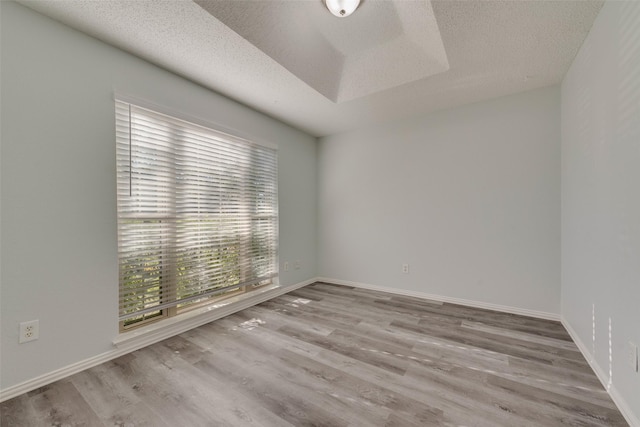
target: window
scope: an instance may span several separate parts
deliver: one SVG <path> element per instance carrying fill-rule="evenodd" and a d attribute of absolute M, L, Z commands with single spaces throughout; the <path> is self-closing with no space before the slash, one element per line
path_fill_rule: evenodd
<path fill-rule="evenodd" d="M 273 149 L 122 101 L 116 100 L 118 242 L 119 262 L 119 318 L 123 329 L 176 314 L 235 292 L 244 292 L 260 285 L 270 283 L 277 275 L 277 152 Z"/>

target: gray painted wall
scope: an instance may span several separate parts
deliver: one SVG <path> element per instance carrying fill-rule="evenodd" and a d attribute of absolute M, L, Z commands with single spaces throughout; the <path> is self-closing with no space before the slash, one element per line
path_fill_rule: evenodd
<path fill-rule="evenodd" d="M 322 138 L 319 147 L 319 273 L 323 277 L 557 314 L 560 309 L 560 184 L 559 160 L 560 140 L 559 87 L 552 87 L 435 113 L 398 123 Z M 402 263 L 410 263 L 410 274 L 401 274 Z"/>
<path fill-rule="evenodd" d="M 628 341 L 640 345 L 640 2 L 606 2 L 562 84 L 562 316 L 575 332 L 614 394 L 623 398 L 635 415 L 635 421 L 640 427 L 640 376 L 627 363 Z"/>
<path fill-rule="evenodd" d="M 2 201 L 1 210 L 1 349 L 2 367 L 0 387 L 5 388 L 112 349 L 111 340 L 118 334 L 117 307 L 118 268 L 117 263 L 114 89 L 236 130 L 241 136 L 258 138 L 275 143 L 279 150 L 280 260 L 301 260 L 302 269 L 282 273 L 281 284 L 294 284 L 316 276 L 316 142 L 314 138 L 132 56 L 53 21 L 12 2 L 1 2 L 2 95 L 1 166 Z M 40 319 L 40 340 L 18 345 L 18 322 Z"/>

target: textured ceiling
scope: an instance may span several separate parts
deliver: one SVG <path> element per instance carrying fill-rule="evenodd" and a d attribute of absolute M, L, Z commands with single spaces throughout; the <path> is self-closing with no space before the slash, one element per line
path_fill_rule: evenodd
<path fill-rule="evenodd" d="M 543 1 L 533 0 L 492 1 L 418 0 L 365 0 L 351 17 L 334 18 L 319 0 L 237 0 L 233 1 L 189 0 L 85 0 L 41 1 L 19 0 L 22 4 L 232 98 L 316 136 L 321 136 L 554 84 L 561 81 L 602 5 L 602 1 L 576 0 Z"/>
<path fill-rule="evenodd" d="M 447 70 L 449 66 L 430 1 L 370 1 L 347 19 L 337 19 L 317 2 L 303 1 L 275 2 L 195 0 L 200 6 L 317 91 L 334 102 L 344 102 L 427 77 Z M 383 64 L 397 64 L 401 66 L 388 67 Z"/>

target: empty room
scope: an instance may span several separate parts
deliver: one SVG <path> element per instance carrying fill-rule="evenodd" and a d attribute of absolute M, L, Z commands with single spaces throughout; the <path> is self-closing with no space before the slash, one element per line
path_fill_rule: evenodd
<path fill-rule="evenodd" d="M 0 9 L 0 426 L 640 426 L 640 2 L 607 0 L 1 0 Z"/>

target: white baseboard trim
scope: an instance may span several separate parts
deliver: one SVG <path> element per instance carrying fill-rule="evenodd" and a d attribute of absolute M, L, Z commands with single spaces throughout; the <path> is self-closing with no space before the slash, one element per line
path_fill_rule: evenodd
<path fill-rule="evenodd" d="M 443 302 L 503 312 L 544 319 L 549 320 L 560 321 L 560 316 L 559 314 L 501 305 L 494 304 L 439 295 L 430 294 L 414 291 L 398 289 L 342 280 L 323 277 L 319 277 L 316 281 L 377 291 L 391 293 L 393 294 Z"/>
<path fill-rule="evenodd" d="M 95 366 L 165 339 L 245 309 L 278 296 L 318 281 L 317 277 L 293 285 L 276 287 L 249 297 L 237 302 L 232 302 L 217 309 L 203 312 L 195 311 L 196 314 L 174 322 L 167 327 L 148 330 L 140 334 L 132 334 L 128 336 L 118 337 L 113 341 L 114 349 L 42 375 L 10 387 L 0 390 L 0 402 L 2 402 Z"/>
<path fill-rule="evenodd" d="M 622 397 L 613 384 L 608 386 L 609 379 L 608 375 L 597 362 L 584 343 L 568 321 L 562 316 L 561 322 L 596 375 L 624 417 L 631 427 L 640 427 L 640 419 L 634 414 L 626 400 Z"/>

